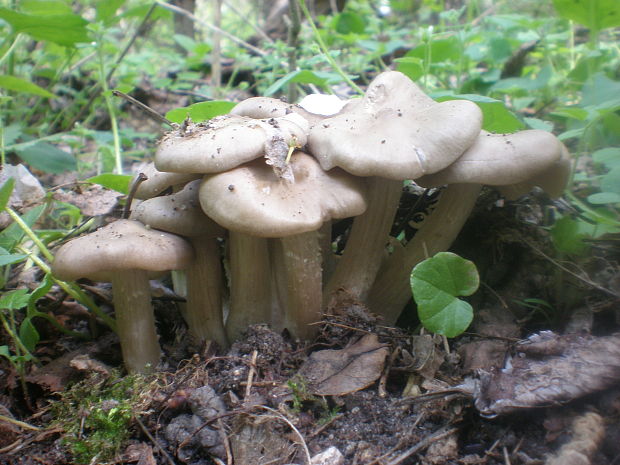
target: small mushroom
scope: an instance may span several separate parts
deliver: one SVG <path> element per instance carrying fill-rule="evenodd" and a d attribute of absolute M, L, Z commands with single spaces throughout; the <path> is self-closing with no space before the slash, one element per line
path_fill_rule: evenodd
<path fill-rule="evenodd" d="M 234 115 L 217 116 L 206 123 L 190 123 L 186 128 L 173 131 L 164 136 L 158 147 L 155 157 L 155 165 L 159 171 L 182 173 L 216 173 L 225 171 L 264 155 L 274 145 L 283 146 L 285 156 L 289 146 L 305 145 L 308 123 L 304 118 L 296 114 L 292 113 L 278 118 L 257 119 Z"/>
<path fill-rule="evenodd" d="M 175 188 L 178 186 L 182 186 L 193 180 L 200 179 L 202 174 L 184 173 L 178 173 L 164 172 L 157 170 L 153 162 L 146 165 L 140 172 L 145 175 L 147 179 L 141 182 L 135 193 L 135 198 L 140 199 L 149 199 L 157 196 L 161 194 L 169 188 Z"/>
<path fill-rule="evenodd" d="M 409 275 L 412 268 L 427 257 L 448 249 L 458 234 L 473 208 L 483 184 L 505 189 L 511 194 L 523 191 L 523 186 L 539 185 L 554 197 L 560 196 L 565 188 L 570 172 L 570 162 L 566 148 L 552 133 L 536 130 L 530 130 L 511 134 L 491 134 L 483 131 L 472 146 L 452 165 L 437 173 L 419 178 L 415 181 L 424 187 L 435 187 L 448 183 L 432 213 L 401 254 L 394 254 L 384 263 L 368 297 L 369 308 L 382 315 L 387 324 L 394 323 L 411 295 L 409 284 Z"/>
<path fill-rule="evenodd" d="M 86 278 L 96 281 L 106 281 L 112 283 L 116 318 L 121 347 L 126 368 L 131 372 L 140 372 L 155 368 L 159 362 L 160 352 L 150 295 L 149 272 L 159 272 L 187 268 L 193 257 L 193 251 L 191 245 L 181 238 L 165 232 L 150 230 L 140 223 L 132 220 L 119 220 L 92 233 L 72 240 L 63 245 L 56 253 L 52 268 L 53 274 L 62 280 L 74 280 Z"/>
<path fill-rule="evenodd" d="M 285 325 L 296 336 L 308 340 L 316 330 L 307 324 L 320 319 L 321 295 L 321 255 L 317 232 L 323 223 L 332 219 L 344 218 L 362 213 L 366 207 L 364 181 L 338 169 L 325 173 L 312 156 L 297 151 L 292 157 L 290 163 L 294 179 L 290 181 L 278 177 L 264 161 L 256 160 L 228 172 L 205 176 L 200 191 L 201 204 L 204 211 L 217 222 L 231 231 L 230 236 L 231 241 L 241 234 L 254 238 L 280 238 L 273 241 L 274 257 L 272 265 L 278 284 L 277 289 L 282 295 L 280 301 L 285 302 Z M 243 328 L 238 324 L 239 314 L 250 310 L 237 304 L 243 293 L 243 280 L 236 282 L 231 279 L 231 309 L 227 329 L 232 338 Z M 266 272 L 253 269 L 251 263 L 242 264 L 233 262 L 235 256 L 231 253 L 231 275 L 236 276 L 234 269 L 246 269 L 247 280 L 255 282 Z M 266 284 L 262 285 L 264 291 L 270 288 L 269 276 L 263 276 Z M 234 191 L 229 189 L 229 185 L 235 185 Z"/>
<path fill-rule="evenodd" d="M 200 206 L 198 195 L 201 179 L 189 182 L 179 193 L 147 199 L 134 209 L 131 218 L 139 221 L 150 227 L 186 237 L 193 246 L 196 257 L 185 271 L 187 279 L 187 305 L 184 315 L 191 333 L 200 340 L 213 340 L 222 348 L 228 347 L 223 324 L 221 292 L 223 284 L 219 246 L 216 237 L 223 237 L 225 230 L 205 215 Z"/>
<path fill-rule="evenodd" d="M 382 73 L 371 82 L 362 100 L 350 102 L 338 115 L 323 120 L 311 128 L 308 138 L 308 148 L 326 171 L 336 166 L 356 175 L 369 177 L 369 204 L 367 212 L 355 219 L 343 254 L 325 289 L 326 297 L 341 286 L 364 301 L 378 271 L 401 194 L 403 180 L 417 178 L 425 174 L 436 172 L 451 164 L 474 142 L 480 131 L 482 116 L 480 109 L 472 102 L 460 100 L 437 103 L 427 96 L 407 77 L 399 72 L 390 71 Z"/>

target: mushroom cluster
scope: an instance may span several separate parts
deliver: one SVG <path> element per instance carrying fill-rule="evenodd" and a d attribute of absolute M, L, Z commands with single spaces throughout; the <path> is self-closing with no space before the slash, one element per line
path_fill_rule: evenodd
<path fill-rule="evenodd" d="M 506 136 L 482 132 L 482 113 L 475 103 L 459 100 L 436 103 L 403 74 L 391 71 L 376 76 L 361 99 L 350 100 L 334 115 L 323 115 L 276 99 L 257 97 L 239 103 L 230 114 L 197 124 L 189 122 L 164 136 L 158 147 L 154 163 L 137 193 L 144 201 L 135 208 L 129 221 L 144 224 L 149 230 L 185 237 L 179 240 L 193 250 L 193 258 L 180 267 L 177 263 L 167 269 L 185 269 L 187 284 L 185 317 L 190 331 L 198 338 L 216 341 L 221 347 L 238 337 L 248 324 L 267 323 L 277 330 L 287 329 L 295 338 L 312 338 L 327 297 L 342 287 L 361 300 L 392 324 L 409 298 L 408 281 L 410 269 L 427 255 L 449 248 L 475 202 L 482 185 L 498 186 L 506 196 L 520 195 L 536 184 L 554 195 L 560 195 L 568 176 L 568 155 L 562 143 L 545 131 L 524 131 Z M 386 258 L 386 248 L 404 180 L 413 180 L 424 187 L 446 186 L 431 217 L 405 248 Z M 336 257 L 332 249 L 331 222 L 348 217 L 355 217 L 342 256 Z M 59 250 L 54 268 L 60 274 L 63 254 L 73 241 Z M 156 361 L 152 354 L 129 367 L 138 371 L 143 360 Z M 121 333 L 121 344 L 129 344 Z M 127 311 L 117 308 L 117 316 Z"/>

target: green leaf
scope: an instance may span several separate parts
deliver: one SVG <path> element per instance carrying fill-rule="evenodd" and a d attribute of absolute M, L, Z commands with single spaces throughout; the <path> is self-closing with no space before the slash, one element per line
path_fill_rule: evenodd
<path fill-rule="evenodd" d="M 15 246 L 23 237 L 25 233 L 23 231 L 17 224 L 13 223 L 0 232 L 0 247 L 11 252 Z M 33 208 L 24 213 L 21 218 L 30 228 L 39 219 L 47 205 L 43 204 Z"/>
<path fill-rule="evenodd" d="M 450 252 L 440 252 L 433 257 L 425 260 L 414 267 L 411 273 L 410 279 L 413 296 L 418 307 L 418 314 L 424 327 L 430 331 L 450 337 L 454 337 L 465 331 L 473 319 L 473 308 L 467 303 L 457 298 L 457 296 L 468 296 L 474 293 L 479 285 L 479 278 L 477 270 L 473 262 L 464 259 L 457 255 Z"/>
<path fill-rule="evenodd" d="M 21 0 L 19 3 L 20 10 L 24 13 L 39 15 L 54 15 L 73 14 L 70 6 L 66 1 L 58 0 Z"/>
<path fill-rule="evenodd" d="M 14 178 L 9 178 L 0 188 L 0 211 L 3 211 L 7 205 L 14 188 L 15 180 Z"/>
<path fill-rule="evenodd" d="M 286 75 L 275 82 L 264 92 L 264 96 L 271 96 L 287 84 L 292 83 L 313 84 L 321 87 L 326 88 L 329 83 L 333 81 L 334 74 L 316 71 L 318 72 L 307 70 L 297 70 Z"/>
<path fill-rule="evenodd" d="M 40 339 L 39 333 L 34 326 L 30 318 L 26 317 L 22 322 L 19 328 L 19 337 L 21 341 L 29 352 L 33 352 L 36 346 Z"/>
<path fill-rule="evenodd" d="M 594 205 L 600 205 L 607 204 L 620 203 L 620 194 L 612 192 L 599 192 L 601 193 L 592 194 L 587 197 L 588 202 Z"/>
<path fill-rule="evenodd" d="M 613 193 L 620 194 L 620 165 L 611 170 L 601 178 L 601 191 Z"/>
<path fill-rule="evenodd" d="M 430 43 L 430 59 L 431 63 L 435 63 L 458 62 L 462 51 L 462 47 L 460 42 L 456 36 L 452 36 L 445 39 L 438 39 L 434 40 Z M 417 46 L 405 54 L 405 57 L 415 57 L 425 61 L 427 54 L 427 49 L 429 45 L 423 43 Z"/>
<path fill-rule="evenodd" d="M 341 34 L 362 34 L 365 32 L 366 24 L 364 18 L 360 15 L 356 13 L 348 11 L 337 14 L 334 20 L 333 26 L 336 31 Z"/>
<path fill-rule="evenodd" d="M 208 120 L 217 116 L 227 114 L 235 105 L 235 103 L 227 101 L 208 101 L 194 104 L 187 107 L 173 109 L 166 113 L 166 118 L 175 123 L 182 123 L 188 116 L 195 122 L 199 122 Z"/>
<path fill-rule="evenodd" d="M 549 132 L 553 131 L 554 126 L 552 122 L 542 120 L 538 118 L 524 117 L 523 119 L 528 126 L 533 129 L 543 130 Z"/>
<path fill-rule="evenodd" d="M 602 164 L 608 169 L 612 169 L 620 166 L 620 147 L 607 147 L 609 148 L 600 149 L 592 153 L 592 158 L 594 162 Z"/>
<path fill-rule="evenodd" d="M 555 223 L 551 230 L 551 234 L 552 240 L 557 250 L 563 253 L 578 255 L 582 253 L 587 249 L 587 245 L 582 240 L 591 235 L 589 233 L 592 227 L 592 225 L 583 221 L 574 220 L 568 216 L 564 216 Z"/>
<path fill-rule="evenodd" d="M 119 7 L 125 3 L 125 0 L 99 0 L 96 5 L 96 19 L 105 23 L 108 24 L 110 23 Z"/>
<path fill-rule="evenodd" d="M 10 353 L 8 346 L 4 345 L 2 346 L 0 346 L 0 356 L 3 356 L 12 361 L 13 357 Z"/>
<path fill-rule="evenodd" d="M 4 266 L 9 265 L 19 262 L 23 260 L 28 256 L 24 254 L 11 254 L 2 249 L 4 252 L 0 254 L 0 266 Z"/>
<path fill-rule="evenodd" d="M 403 57 L 395 59 L 397 63 L 397 71 L 401 72 L 409 77 L 414 82 L 419 80 L 424 74 L 424 65 L 423 60 L 417 57 Z"/>
<path fill-rule="evenodd" d="M 457 99 L 469 100 L 475 103 L 481 108 L 483 115 L 483 123 L 482 128 L 487 131 L 495 133 L 511 133 L 524 128 L 525 126 L 512 112 L 507 109 L 503 102 L 489 97 L 473 94 L 463 94 L 451 95 L 445 92 L 440 93 L 436 93 L 432 95 L 437 101 L 443 101 Z"/>
<path fill-rule="evenodd" d="M 86 179 L 87 182 L 89 182 L 100 185 L 109 189 L 114 190 L 123 194 L 127 195 L 129 192 L 129 185 L 134 176 L 128 175 L 123 175 L 108 173 L 103 174 Z"/>
<path fill-rule="evenodd" d="M 46 142 L 38 142 L 33 145 L 27 147 L 23 149 L 17 149 L 15 150 L 20 158 L 36 169 L 49 173 L 53 173 L 58 174 L 67 171 L 74 171 L 77 167 L 77 163 L 75 158 L 70 154 Z"/>
<path fill-rule="evenodd" d="M 15 310 L 20 309 L 26 306 L 30 297 L 27 289 L 19 289 L 7 292 L 0 296 L 0 309 L 8 309 Z"/>
<path fill-rule="evenodd" d="M 620 3 L 616 0 L 553 0 L 554 5 L 558 13 L 561 17 L 575 21 L 597 31 L 607 28 L 620 26 Z"/>
<path fill-rule="evenodd" d="M 564 117 L 577 120 L 582 121 L 586 120 L 588 116 L 588 111 L 582 108 L 576 107 L 562 107 L 557 109 L 549 114 L 556 116 Z"/>
<path fill-rule="evenodd" d="M 35 84 L 29 81 L 12 76 L 4 75 L 0 75 L 0 88 L 2 88 L 23 93 L 38 95 L 47 98 L 54 98 L 55 95 Z"/>
<path fill-rule="evenodd" d="M 5 8 L 0 8 L 0 17 L 11 25 L 15 33 L 25 33 L 37 40 L 50 41 L 65 46 L 73 46 L 77 43 L 83 43 L 91 41 L 87 28 L 88 21 L 75 14 L 46 14 L 36 15 L 20 13 L 16 11 Z"/>

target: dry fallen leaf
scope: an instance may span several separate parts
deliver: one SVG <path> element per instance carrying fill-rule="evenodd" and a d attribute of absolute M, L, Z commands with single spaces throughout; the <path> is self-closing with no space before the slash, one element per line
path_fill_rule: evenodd
<path fill-rule="evenodd" d="M 512 358 L 506 369 L 482 373 L 473 393 L 476 407 L 484 415 L 490 417 L 525 408 L 542 407 L 562 404 L 586 395 L 612 387 L 620 382 L 620 334 L 603 337 L 571 334 L 564 336 L 559 336 L 549 331 L 545 331 L 531 337 L 516 347 L 520 354 Z"/>
<path fill-rule="evenodd" d="M 363 337 L 356 343 L 344 349 L 338 350 L 324 350 L 312 353 L 297 373 L 307 381 L 309 390 L 316 395 L 343 395 L 358 391 L 367 387 L 380 377 L 384 365 L 385 359 L 389 352 L 386 344 L 379 342 L 377 336 L 372 333 Z"/>
<path fill-rule="evenodd" d="M 81 187 L 79 192 L 69 191 L 56 191 L 54 194 L 54 199 L 63 202 L 69 203 L 79 208 L 84 216 L 94 216 L 105 215 L 112 212 L 122 194 L 111 190 L 106 189 L 99 185 L 94 184 L 87 187 Z"/>

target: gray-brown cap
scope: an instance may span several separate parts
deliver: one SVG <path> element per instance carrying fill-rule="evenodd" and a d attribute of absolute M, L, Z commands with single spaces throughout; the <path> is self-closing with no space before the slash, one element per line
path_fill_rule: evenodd
<path fill-rule="evenodd" d="M 474 142 L 481 129 L 482 114 L 477 105 L 470 101 L 456 100 L 437 103 L 427 96 L 404 74 L 392 71 L 382 73 L 371 82 L 361 103 L 349 105 L 338 115 L 325 119 L 311 128 L 308 138 L 308 150 L 318 159 L 322 167 L 327 170 L 337 166 L 359 176 L 377 176 L 395 180 L 414 179 L 425 174 L 436 172 L 451 164 Z"/>
<path fill-rule="evenodd" d="M 138 221 L 150 227 L 180 235 L 185 237 L 206 236 L 218 237 L 224 235 L 224 229 L 208 217 L 201 208 L 198 196 L 201 179 L 187 183 L 182 190 L 174 194 L 152 198 L 140 203 L 133 211 L 130 218 Z"/>
<path fill-rule="evenodd" d="M 302 116 L 292 113 L 278 118 L 257 119 L 235 115 L 225 115 L 214 118 L 206 123 L 190 124 L 183 128 L 166 134 L 159 144 L 155 157 L 155 166 L 161 171 L 184 173 L 217 173 L 225 171 L 264 155 L 273 144 L 300 146 L 305 145 L 308 123 Z"/>
<path fill-rule="evenodd" d="M 266 97 L 252 97 L 239 103 L 231 110 L 231 114 L 246 116 L 253 118 L 262 118 L 281 117 L 291 113 L 298 114 L 307 120 L 312 125 L 326 118 L 326 114 L 332 115 L 341 111 L 332 111 L 333 103 L 331 104 L 329 113 L 323 112 L 311 112 L 299 104 L 291 104 L 278 99 Z M 330 96 L 318 94 L 311 94 L 305 98 L 315 95 L 319 95 L 319 97 L 337 97 L 330 95 Z"/>
<path fill-rule="evenodd" d="M 260 237 L 283 237 L 317 229 L 327 220 L 355 216 L 363 213 L 366 207 L 364 181 L 336 168 L 328 172 L 323 171 L 314 158 L 302 152 L 298 152 L 292 155 L 290 163 L 294 180 L 288 181 L 277 176 L 270 167 L 261 158 L 224 173 L 205 176 L 200 189 L 200 200 L 203 210 L 218 223 L 228 229 Z"/>
<path fill-rule="evenodd" d="M 149 199 L 157 196 L 171 187 L 184 185 L 190 181 L 202 178 L 201 174 L 187 173 L 181 173 L 163 172 L 158 170 L 152 161 L 139 171 L 145 175 L 147 179 L 141 182 L 135 193 L 135 198 L 140 199 Z"/>
<path fill-rule="evenodd" d="M 193 258 L 193 250 L 190 244 L 182 238 L 169 233 L 149 229 L 136 220 L 118 220 L 90 234 L 73 239 L 60 247 L 56 253 L 51 272 L 60 279 L 72 281 L 82 278 L 86 278 L 96 281 L 110 281 L 110 276 L 114 271 L 137 269 L 155 272 L 183 269 L 187 267 Z"/>
<path fill-rule="evenodd" d="M 570 172 L 569 154 L 563 144 L 551 133 L 539 130 L 528 130 L 511 134 L 493 134 L 483 131 L 472 146 L 450 166 L 436 173 L 419 178 L 415 182 L 424 187 L 434 187 L 446 184 L 459 183 L 472 183 L 501 187 L 502 192 L 511 198 L 526 193 L 534 185 L 541 187 L 554 198 L 560 196 L 565 188 Z"/>

